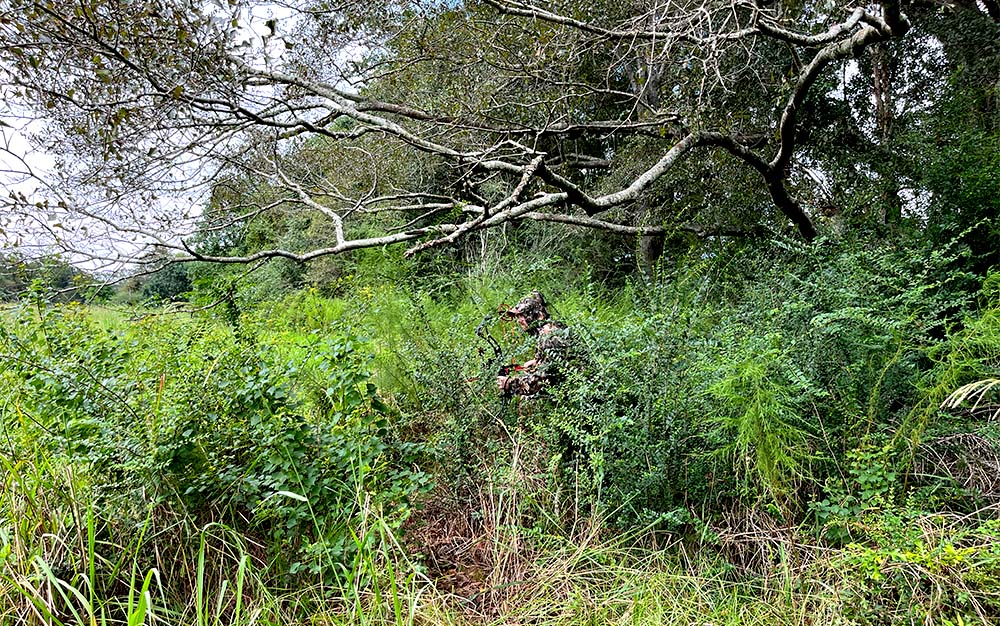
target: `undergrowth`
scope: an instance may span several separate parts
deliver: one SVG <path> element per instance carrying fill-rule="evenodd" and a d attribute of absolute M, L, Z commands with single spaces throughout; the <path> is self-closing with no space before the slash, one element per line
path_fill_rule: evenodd
<path fill-rule="evenodd" d="M 730 245 L 612 289 L 584 276 L 573 283 L 554 261 L 502 275 L 485 263 L 453 284 L 420 291 L 408 283 L 340 283 L 336 299 L 308 289 L 251 307 L 233 284 L 227 306 L 189 314 L 49 305 L 37 298 L 4 312 L 0 336 L 0 457 L 4 479 L 0 508 L 0 622 L 50 624 L 592 624 L 596 623 L 831 624 L 991 623 L 998 612 L 1000 469 L 994 381 L 1000 376 L 997 279 L 968 276 L 958 244 L 937 249 L 869 248 L 776 241 L 768 252 Z M 541 289 L 576 341 L 564 381 L 538 398 L 505 398 L 496 392 L 497 366 L 531 359 L 534 342 L 495 314 L 532 288 Z M 499 355 L 475 334 L 478 327 L 495 337 Z"/>
<path fill-rule="evenodd" d="M 858 519 L 872 541 L 821 551 L 798 528 L 743 542 L 741 549 L 761 552 L 768 564 L 752 575 L 707 546 L 667 538 L 663 545 L 641 547 L 640 534 L 608 535 L 600 518 L 580 519 L 572 532 L 558 536 L 542 534 L 520 525 L 524 507 L 532 506 L 522 489 L 537 469 L 523 442 L 516 442 L 513 461 L 500 472 L 502 479 L 482 485 L 472 508 L 424 513 L 400 536 L 376 508 L 367 510 L 354 540 L 358 550 L 339 579 L 287 588 L 273 584 L 242 532 L 218 523 L 199 525 L 179 512 L 153 511 L 138 529 L 123 528 L 100 517 L 94 504 L 85 500 L 85 476 L 45 461 L 6 464 L 7 480 L 0 504 L 0 567 L 0 621 L 21 624 L 398 624 L 568 624 L 619 623 L 684 624 L 883 624 L 892 623 L 989 624 L 997 613 L 1000 527 L 993 521 L 970 525 L 956 516 L 879 514 Z M 144 563 L 137 552 L 153 545 L 164 559 L 180 559 L 182 541 L 193 541 L 196 549 L 183 564 Z M 180 536 L 175 526 L 191 524 L 190 536 Z"/>

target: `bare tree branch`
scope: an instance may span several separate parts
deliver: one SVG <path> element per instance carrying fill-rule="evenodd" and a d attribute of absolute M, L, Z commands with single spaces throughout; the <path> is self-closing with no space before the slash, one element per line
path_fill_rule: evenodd
<path fill-rule="evenodd" d="M 280 257 L 300 262 L 362 248 L 406 243 L 407 255 L 452 243 L 472 232 L 513 222 L 535 220 L 634 235 L 682 230 L 699 236 L 745 236 L 759 229 L 710 228 L 688 220 L 648 228 L 638 216 L 668 182 L 705 177 L 722 152 L 760 178 L 771 204 L 808 240 L 818 231 L 790 184 L 807 99 L 828 67 L 907 33 L 910 25 L 896 0 L 881 1 L 877 14 L 863 7 L 805 14 L 744 0 L 660 1 L 629 6 L 601 5 L 585 17 L 566 15 L 554 3 L 500 0 L 460 8 L 372 2 L 344 5 L 360 26 L 345 32 L 335 14 L 302 0 L 287 3 L 290 38 L 281 52 L 247 37 L 253 0 L 238 0 L 220 9 L 140 2 L 129 11 L 102 0 L 81 9 L 69 0 L 19 0 L 0 10 L 0 81 L 9 96 L 6 111 L 29 110 L 48 121 L 33 134 L 52 154 L 55 165 L 42 173 L 15 159 L 7 175 L 44 181 L 33 196 L 17 191 L 4 201 L 19 225 L 45 246 L 102 261 L 140 260 L 152 249 L 171 250 L 177 259 L 237 263 Z M 256 252 L 220 254 L 242 228 L 292 215 L 325 225 L 326 240 L 308 250 L 271 246 Z M 631 225 L 603 218 L 611 209 L 636 220 Z M 787 62 L 788 68 L 761 71 L 760 63 Z M 753 94 L 750 102 L 735 101 L 735 90 Z"/>

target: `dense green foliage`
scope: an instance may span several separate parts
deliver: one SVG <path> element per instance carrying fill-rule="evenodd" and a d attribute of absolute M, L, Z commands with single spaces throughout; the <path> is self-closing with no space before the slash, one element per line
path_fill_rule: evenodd
<path fill-rule="evenodd" d="M 293 27 L 270 21 L 262 49 L 239 43 L 242 13 L 228 21 L 189 7 L 143 5 L 144 22 L 133 26 L 116 5 L 18 2 L 1 11 L 0 29 L 21 41 L 0 51 L 16 67 L 36 69 L 67 176 L 88 193 L 122 192 L 119 208 L 158 233 L 132 276 L 99 276 L 116 291 L 78 289 L 88 276 L 62 259 L 0 258 L 0 623 L 71 625 L 422 624 L 990 624 L 1000 619 L 1000 20 L 996 1 L 908 4 L 906 33 L 893 18 L 894 2 L 815 43 L 846 14 L 836 3 L 734 4 L 732 18 L 799 28 L 805 40 L 747 39 L 722 24 L 719 52 L 678 35 L 675 56 L 598 28 L 659 19 L 644 3 L 550 3 L 590 27 L 519 13 L 521 3 L 306 3 Z M 593 213 L 622 228 L 595 230 L 518 215 L 411 256 L 389 244 L 302 259 L 343 239 L 400 235 L 413 246 L 531 198 L 552 215 L 582 219 L 580 188 L 597 198 L 630 187 L 685 135 L 708 129 L 727 135 L 737 146 L 705 143 L 631 198 Z M 570 342 L 559 380 L 535 397 L 500 393 L 497 374 L 536 356 L 537 341 L 500 314 L 531 290 L 541 290 Z M 156 194 L 191 182 L 142 176 L 174 167 L 147 140 L 182 154 L 217 150 L 204 205 L 191 214 L 183 238 L 159 221 Z M 882 19 L 887 38 L 836 57 L 794 101 L 811 54 Z M 300 74 L 294 83 L 260 73 L 283 36 L 281 65 Z M 328 94 L 325 64 L 356 79 L 357 92 Z M 49 72 L 48 58 L 82 49 L 72 73 Z M 333 102 L 321 125 L 285 124 Z M 75 91 L 109 118 L 80 118 Z M 789 136 L 788 163 L 759 163 L 746 154 L 782 154 Z M 257 111 L 249 100 L 270 88 L 277 99 Z M 280 148 L 255 123 L 290 134 Z M 795 223 L 782 191 L 816 230 Z M 705 16 L 726 16 L 726 3 L 708 2 Z M 179 146 L 208 117 L 217 124 Z M 66 232 L 49 216 L 42 231 Z M 116 23 L 92 32 L 70 25 Z M 114 62 L 128 76 L 110 81 Z M 126 40 L 146 53 L 137 63 Z"/>
<path fill-rule="evenodd" d="M 277 346 L 254 344 L 213 322 L 187 323 L 154 317 L 128 323 L 112 312 L 102 321 L 83 309 L 48 309 L 43 306 L 10 312 L 2 335 L 5 430 L 12 462 L 22 450 L 70 464 L 84 473 L 99 518 L 120 529 L 167 522 L 164 511 L 183 511 L 199 524 L 211 522 L 242 529 L 265 544 L 277 575 L 340 576 L 342 564 L 357 551 L 354 540 L 355 521 L 373 506 L 393 528 L 407 518 L 409 498 L 420 490 L 426 479 L 410 463 L 420 448 L 395 439 L 388 422 L 391 412 L 377 397 L 362 343 L 344 333 L 302 334 Z M 183 563 L 159 563 L 165 574 Z"/>
<path fill-rule="evenodd" d="M 984 280 L 964 270 L 972 254 L 959 238 L 946 247 L 793 243 L 727 244 L 661 264 L 655 276 L 602 286 L 557 257 L 523 248 L 503 274 L 481 263 L 450 286 L 421 292 L 422 263 L 393 260 L 399 281 L 381 282 L 377 254 L 342 279 L 339 299 L 304 290 L 253 306 L 259 285 L 237 279 L 227 290 L 231 304 L 196 313 L 126 317 L 124 311 L 27 303 L 6 312 L 2 338 L 4 451 L 11 497 L 3 502 L 7 592 L 33 598 L 33 586 L 57 578 L 83 593 L 93 612 L 112 619 L 140 608 L 120 592 L 152 572 L 150 604 L 184 622 L 216 609 L 230 616 L 236 591 L 205 587 L 251 575 L 256 590 L 245 598 L 279 620 L 322 610 L 324 596 L 346 608 L 397 582 L 416 595 L 425 583 L 392 581 L 381 571 L 422 567 L 400 559 L 398 536 L 439 585 L 487 566 L 493 610 L 522 610 L 575 593 L 538 584 L 552 572 L 522 569 L 537 558 L 570 572 L 599 566 L 591 594 L 611 590 L 618 562 L 644 571 L 630 602 L 640 602 L 682 563 L 634 561 L 647 549 L 677 539 L 687 545 L 703 586 L 728 585 L 735 605 L 713 601 L 711 613 L 729 621 L 761 608 L 779 579 L 798 586 L 778 623 L 797 623 L 809 610 L 871 624 L 929 619 L 981 621 L 995 609 L 992 597 L 1000 567 L 994 516 L 997 437 L 991 407 L 940 409 L 947 396 L 964 384 L 997 376 L 1000 351 L 996 276 Z M 556 316 L 574 330 L 585 356 L 548 398 L 503 398 L 495 391 L 493 354 L 473 332 L 480 321 L 533 286 L 547 293 Z M 67 501 L 52 493 L 33 515 L 81 542 L 32 554 L 18 542 L 17 510 L 65 480 L 72 490 Z M 533 345 L 511 323 L 493 320 L 485 326 L 502 343 L 504 361 L 529 359 Z M 446 557 L 443 532 L 503 543 L 503 551 Z M 559 551 L 565 541 L 596 551 L 590 566 Z M 581 608 L 581 616 L 614 615 L 609 598 Z M 218 598 L 220 608 L 187 601 L 194 588 Z M 803 546 L 818 539 L 834 551 L 821 559 Z M 680 602 L 673 613 L 652 613 L 669 622 L 696 606 Z M 766 594 L 738 586 L 761 575 Z M 508 590 L 502 576 L 515 576 L 525 589 Z M 601 538 L 606 530 L 624 534 L 617 544 Z M 274 594 L 288 584 L 306 596 Z M 840 587 L 845 595 L 827 595 L 824 583 Z"/>

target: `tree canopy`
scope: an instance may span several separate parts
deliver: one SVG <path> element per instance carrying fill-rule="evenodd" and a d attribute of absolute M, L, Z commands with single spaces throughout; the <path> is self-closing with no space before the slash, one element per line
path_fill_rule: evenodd
<path fill-rule="evenodd" d="M 0 74 L 4 83 L 6 116 L 43 120 L 28 126 L 36 145 L 55 160 L 48 170 L 14 172 L 40 181 L 34 194 L 15 190 L 8 198 L 7 229 L 65 252 L 109 261 L 150 259 L 252 262 L 278 256 L 301 261 L 361 248 L 403 243 L 409 254 L 456 241 L 470 232 L 530 219 L 633 235 L 751 236 L 788 229 L 809 240 L 848 221 L 870 229 L 914 219 L 920 227 L 953 219 L 956 194 L 965 213 L 958 221 L 967 228 L 995 208 L 998 126 L 997 2 L 907 4 L 889 0 L 865 5 L 737 0 L 604 2 L 493 0 L 442 3 L 436 0 L 251 2 L 8 0 L 0 12 Z M 255 226 L 299 217 L 313 226 L 308 245 L 266 246 L 234 253 L 232 243 Z M 955 160 L 965 156 L 973 179 L 954 186 Z"/>

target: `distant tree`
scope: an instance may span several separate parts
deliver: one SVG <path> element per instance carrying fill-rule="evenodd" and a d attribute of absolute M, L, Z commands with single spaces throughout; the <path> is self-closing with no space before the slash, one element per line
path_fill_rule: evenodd
<path fill-rule="evenodd" d="M 94 282 L 94 277 L 75 267 L 66 259 L 56 256 L 33 258 L 25 258 L 15 254 L 0 255 L 0 301 L 13 302 L 21 299 L 34 289 L 42 295 L 51 299 L 64 302 L 80 300 L 85 297 L 88 285 Z"/>
<path fill-rule="evenodd" d="M 157 301 L 181 301 L 185 299 L 185 295 L 192 290 L 192 284 L 187 266 L 183 264 L 171 264 L 147 277 L 141 283 L 139 294 L 145 299 Z"/>
<path fill-rule="evenodd" d="M 16 300 L 27 288 L 30 282 L 27 277 L 26 265 L 18 258 L 12 255 L 8 256 L 0 256 L 0 299 L 6 302 Z"/>

